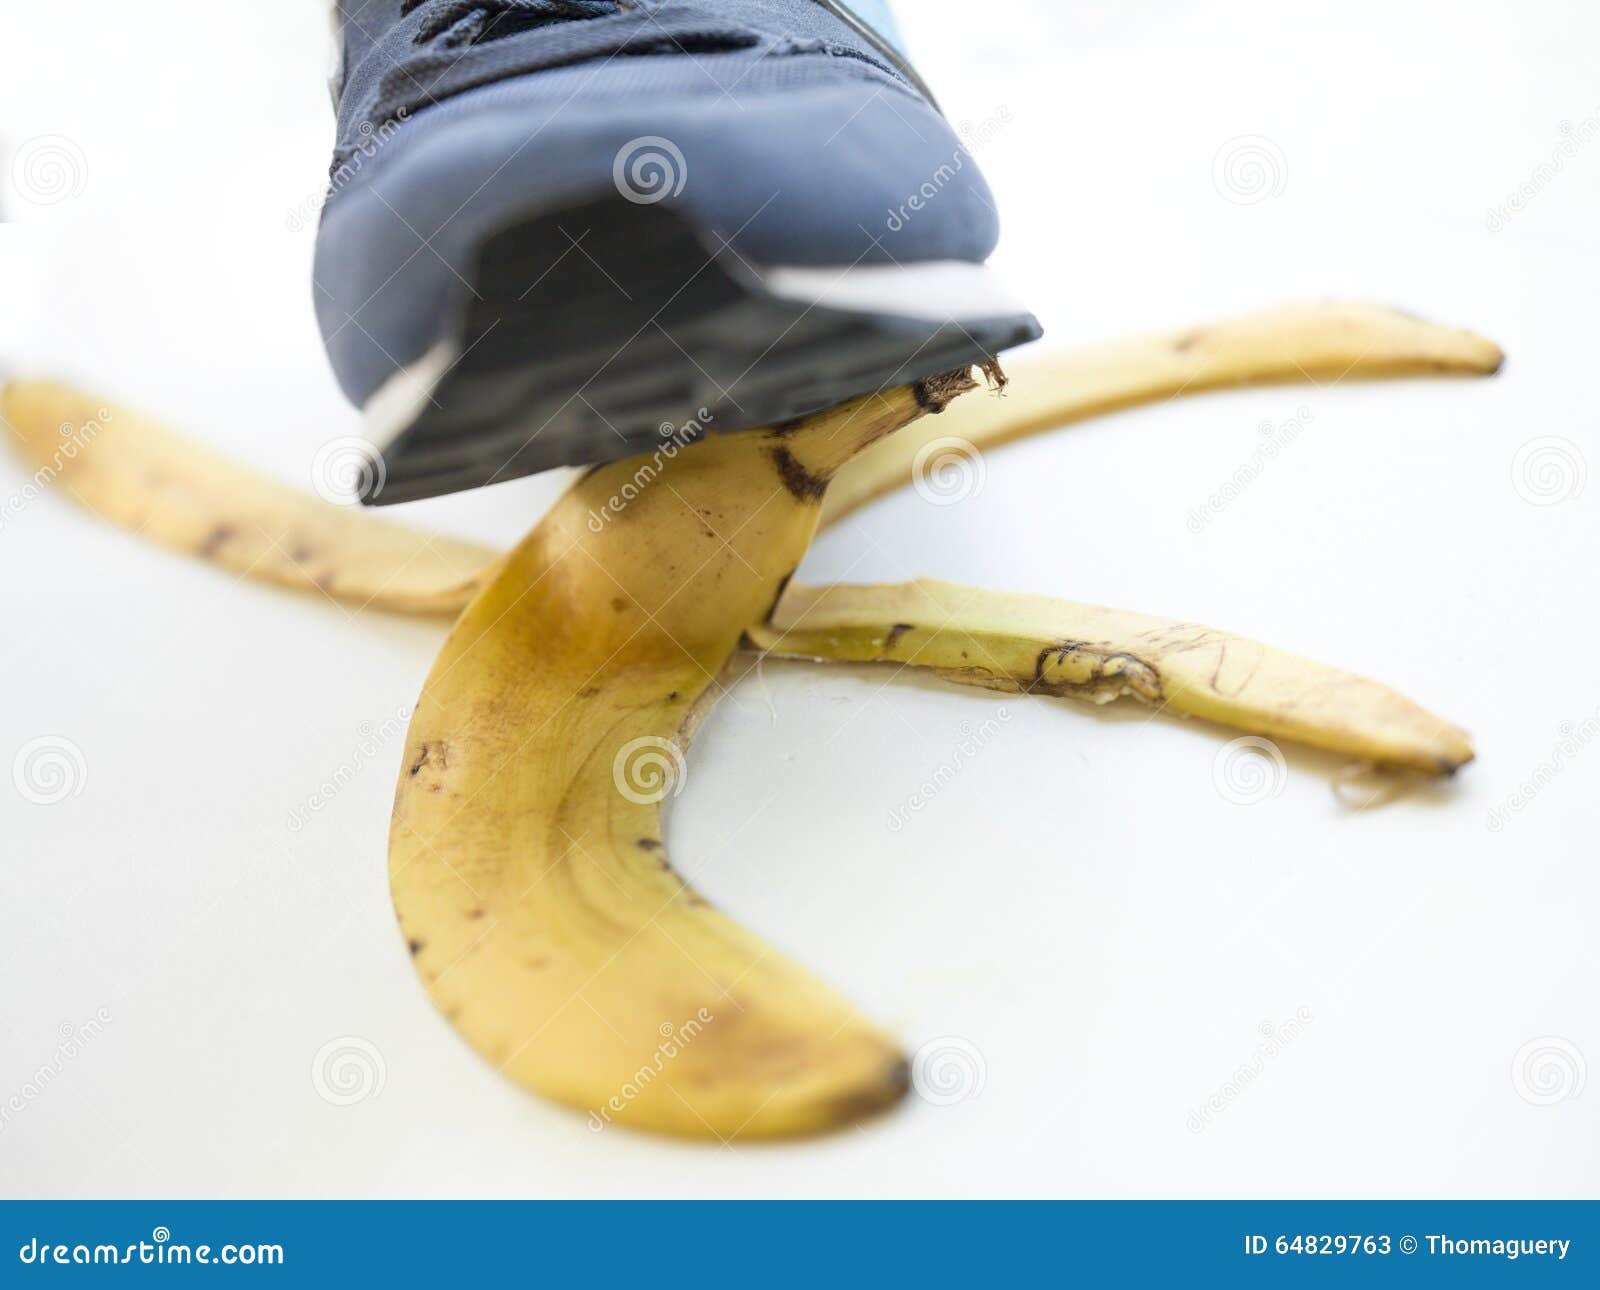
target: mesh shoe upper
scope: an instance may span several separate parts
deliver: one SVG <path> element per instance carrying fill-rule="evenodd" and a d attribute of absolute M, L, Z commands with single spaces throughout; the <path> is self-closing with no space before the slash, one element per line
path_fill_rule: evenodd
<path fill-rule="evenodd" d="M 998 232 L 989 191 L 950 125 L 877 47 L 818 0 L 499 0 L 342 0 L 343 59 L 338 136 L 330 194 L 318 240 L 315 280 L 319 321 L 342 386 L 358 404 L 397 369 L 428 349 L 449 296 L 470 274 L 470 259 L 485 233 L 520 211 L 556 209 L 602 190 L 634 192 L 633 200 L 669 202 L 758 265 L 833 265 L 987 258 Z"/>

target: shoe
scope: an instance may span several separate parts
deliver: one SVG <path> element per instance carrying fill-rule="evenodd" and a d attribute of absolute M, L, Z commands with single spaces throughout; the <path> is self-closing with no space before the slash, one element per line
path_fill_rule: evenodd
<path fill-rule="evenodd" d="M 381 455 L 365 502 L 392 503 L 465 489 L 565 465 L 589 465 L 656 448 L 663 440 L 780 423 L 858 395 L 976 362 L 1040 334 L 1035 319 L 999 287 L 985 263 L 999 232 L 990 194 L 969 154 L 887 32 L 837 0 L 340 0 L 336 20 L 343 47 L 334 86 L 339 136 L 315 252 L 314 285 L 318 320 L 336 374 Z"/>

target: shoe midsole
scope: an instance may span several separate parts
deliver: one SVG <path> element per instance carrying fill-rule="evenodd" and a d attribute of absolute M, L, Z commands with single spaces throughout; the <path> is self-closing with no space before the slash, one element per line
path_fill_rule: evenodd
<path fill-rule="evenodd" d="M 759 267 L 756 271 L 764 287 L 776 296 L 792 301 L 844 310 L 938 322 L 1027 314 L 1027 307 L 988 264 L 953 259 L 910 263 L 860 264 L 843 267 Z"/>

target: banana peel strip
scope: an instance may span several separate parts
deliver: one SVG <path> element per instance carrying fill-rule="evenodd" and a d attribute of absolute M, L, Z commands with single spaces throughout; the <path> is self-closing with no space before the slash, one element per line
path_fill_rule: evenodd
<path fill-rule="evenodd" d="M 1372 763 L 1435 774 L 1450 774 L 1473 758 L 1467 734 L 1378 682 L 1209 627 L 1035 595 L 997 592 L 924 579 L 903 585 L 791 587 L 769 621 L 746 631 L 753 646 L 777 657 L 897 664 L 927 670 L 949 680 L 1001 691 L 1069 697 L 1103 705 L 1126 695 L 1153 707 L 1352 756 Z"/>
<path fill-rule="evenodd" d="M 344 602 L 413 614 L 455 614 L 470 600 L 499 553 L 475 544 L 413 530 L 356 507 L 339 506 L 251 471 L 134 411 L 104 404 L 65 385 L 48 381 L 12 381 L 0 393 L 1 432 L 35 470 L 34 485 L 63 489 L 80 505 L 149 540 L 203 558 L 237 574 L 293 588 L 317 590 Z"/>
<path fill-rule="evenodd" d="M 869 449 L 839 476 L 823 506 L 826 525 L 874 498 L 913 479 L 919 454 L 938 439 L 959 438 L 982 450 L 1049 429 L 1134 406 L 1227 387 L 1306 381 L 1329 383 L 1348 377 L 1367 379 L 1413 375 L 1490 375 L 1500 369 L 1505 355 L 1496 344 L 1470 332 L 1429 322 L 1407 313 L 1370 303 L 1333 301 L 1290 305 L 1250 313 L 1214 324 L 1085 346 L 1007 366 L 1010 381 L 1001 407 L 979 400 L 960 401 L 936 421 L 925 421 Z"/>

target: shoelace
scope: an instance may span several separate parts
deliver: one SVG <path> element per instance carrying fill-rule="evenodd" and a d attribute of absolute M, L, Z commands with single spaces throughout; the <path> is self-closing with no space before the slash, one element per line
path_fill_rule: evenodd
<path fill-rule="evenodd" d="M 481 43 L 541 26 L 613 15 L 630 7 L 628 0 L 404 0 L 401 7 L 402 17 L 422 9 L 423 17 L 415 38 L 417 44 L 437 42 L 450 46 Z"/>

